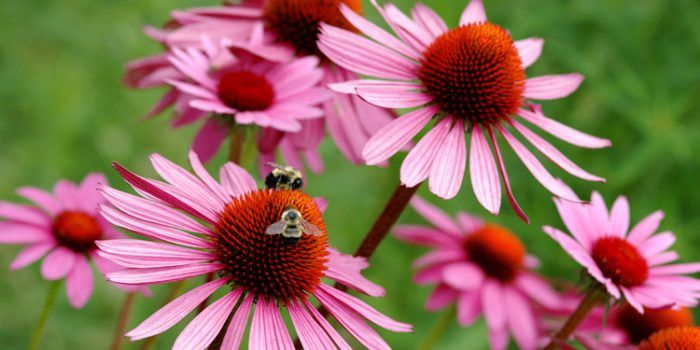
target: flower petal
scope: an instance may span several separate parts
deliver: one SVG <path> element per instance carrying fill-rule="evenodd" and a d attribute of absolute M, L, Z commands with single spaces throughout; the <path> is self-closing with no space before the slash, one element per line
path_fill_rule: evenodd
<path fill-rule="evenodd" d="M 294 350 L 294 346 L 284 323 L 274 301 L 269 301 L 262 299 L 258 299 L 253 316 L 249 339 L 249 349 L 267 349 Z"/>
<path fill-rule="evenodd" d="M 73 269 L 78 258 L 78 254 L 66 247 L 59 246 L 48 254 L 48 255 L 43 261 L 41 267 L 41 272 L 43 277 L 48 280 L 55 280 L 63 278 L 69 274 Z"/>
<path fill-rule="evenodd" d="M 246 294 L 246 295 L 241 303 L 235 311 L 225 335 L 220 349 L 229 350 L 239 349 L 247 324 L 254 297 L 250 294 Z"/>
<path fill-rule="evenodd" d="M 550 134 L 564 141 L 577 146 L 587 148 L 601 148 L 608 147 L 612 144 L 609 140 L 600 138 L 586 134 L 544 116 L 539 108 L 535 106 L 534 111 L 532 111 L 521 109 L 518 111 L 518 115 Z"/>
<path fill-rule="evenodd" d="M 400 178 L 402 183 L 408 187 L 414 187 L 425 180 L 429 176 L 433 162 L 438 152 L 440 147 L 444 142 L 451 128 L 451 121 L 447 117 L 433 127 L 418 143 L 409 153 L 403 162 L 400 171 Z"/>
<path fill-rule="evenodd" d="M 440 147 L 430 168 L 429 185 L 430 190 L 439 197 L 446 199 L 450 199 L 457 195 L 462 183 L 467 160 L 464 127 L 461 121 L 457 121 L 453 126 Z"/>
<path fill-rule="evenodd" d="M 459 25 L 462 26 L 470 24 L 480 23 L 488 21 L 486 15 L 482 0 L 472 0 L 465 9 L 462 14 L 460 18 Z"/>
<path fill-rule="evenodd" d="M 201 349 L 206 349 L 216 337 L 224 325 L 228 317 L 242 293 L 240 289 L 236 289 L 213 303 L 196 316 L 185 328 L 177 338 L 173 346 L 174 350 Z"/>
<path fill-rule="evenodd" d="M 526 68 L 530 66 L 537 61 L 543 50 L 544 40 L 540 38 L 529 38 L 521 40 L 515 41 L 514 44 L 518 52 L 522 62 L 523 67 Z"/>
<path fill-rule="evenodd" d="M 551 75 L 532 78 L 527 79 L 525 83 L 525 88 L 523 93 L 523 97 L 530 99 L 542 100 L 557 99 L 565 97 L 571 94 L 578 89 L 584 78 L 582 75 L 575 73 L 573 74 L 555 75 Z"/>
<path fill-rule="evenodd" d="M 365 161 L 369 165 L 376 165 L 386 160 L 403 148 L 406 145 L 411 142 L 412 138 L 421 131 L 425 125 L 429 122 L 437 111 L 437 107 L 425 107 L 403 115 L 381 128 L 371 137 L 362 150 L 362 155 Z"/>
<path fill-rule="evenodd" d="M 80 256 L 76 260 L 72 271 L 68 275 L 66 281 L 66 287 L 68 299 L 72 307 L 78 309 L 82 308 L 88 302 L 93 290 L 93 272 L 87 260 L 84 256 Z"/>
<path fill-rule="evenodd" d="M 501 187 L 497 168 L 489 145 L 485 137 L 484 133 L 478 125 L 474 125 L 472 132 L 470 152 L 470 174 L 472 186 L 477 199 L 487 210 L 493 214 L 498 214 L 501 202 Z"/>

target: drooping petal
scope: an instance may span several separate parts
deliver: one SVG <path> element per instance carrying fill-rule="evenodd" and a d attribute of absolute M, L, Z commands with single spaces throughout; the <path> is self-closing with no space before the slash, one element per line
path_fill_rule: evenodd
<path fill-rule="evenodd" d="M 73 268 L 66 278 L 66 288 L 68 299 L 72 307 L 79 309 L 83 307 L 87 302 L 91 295 L 93 290 L 93 272 L 87 260 L 84 256 L 80 256 L 76 260 Z"/>
<path fill-rule="evenodd" d="M 28 246 L 17 255 L 10 265 L 10 270 L 17 270 L 27 266 L 35 262 L 40 259 L 54 247 L 55 247 L 55 242 L 47 242 L 45 243 L 38 243 Z"/>
<path fill-rule="evenodd" d="M 453 288 L 463 291 L 473 291 L 481 286 L 486 276 L 480 268 L 471 263 L 463 262 L 459 262 L 446 266 L 443 270 L 443 278 L 445 283 Z"/>
<path fill-rule="evenodd" d="M 543 115 L 540 108 L 535 108 L 535 110 L 533 111 L 521 109 L 518 111 L 518 115 L 550 134 L 564 141 L 577 146 L 587 148 L 599 148 L 608 147 L 612 144 L 609 140 L 600 138 L 586 134 L 556 121 Z"/>
<path fill-rule="evenodd" d="M 294 327 L 304 349 L 313 350 L 318 350 L 335 349 L 335 345 L 329 336 L 325 332 L 298 302 L 292 301 L 287 306 Z"/>
<path fill-rule="evenodd" d="M 384 296 L 384 288 L 370 281 L 361 275 L 361 271 L 370 265 L 365 258 L 346 255 L 340 253 L 334 249 L 329 249 L 327 268 L 325 272 L 326 277 L 330 278 L 350 288 L 355 289 L 372 296 Z"/>
<path fill-rule="evenodd" d="M 228 128 L 220 121 L 214 118 L 208 118 L 196 135 L 192 144 L 192 149 L 200 158 L 202 162 L 207 162 L 212 159 L 220 148 L 228 133 Z"/>
<path fill-rule="evenodd" d="M 504 294 L 503 289 L 498 282 L 490 280 L 485 280 L 482 292 L 482 308 L 487 325 L 490 330 L 500 330 L 505 328 L 507 315 L 509 311 L 504 303 Z"/>
<path fill-rule="evenodd" d="M 46 242 L 53 242 L 54 240 L 48 228 L 41 228 L 31 224 L 11 221 L 6 221 L 4 222 L 0 222 L 0 244 L 30 244 Z"/>
<path fill-rule="evenodd" d="M 461 121 L 457 121 L 446 137 L 438 151 L 430 169 L 429 182 L 429 187 L 431 191 L 439 197 L 446 199 L 450 199 L 456 196 L 461 186 L 466 165 L 466 148 L 464 132 L 464 127 Z"/>
<path fill-rule="evenodd" d="M 413 187 L 424 181 L 430 174 L 431 168 L 440 148 L 451 129 L 451 121 L 446 118 L 433 127 L 418 143 L 409 153 L 403 162 L 400 171 L 400 178 L 402 183 L 408 187 Z"/>
<path fill-rule="evenodd" d="M 485 136 L 484 133 L 478 125 L 474 125 L 472 132 L 470 152 L 470 174 L 472 186 L 477 199 L 487 210 L 493 214 L 498 214 L 501 202 L 501 187 L 497 168 L 492 153 Z"/>
<path fill-rule="evenodd" d="M 627 238 L 630 243 L 635 245 L 640 244 L 643 242 L 657 230 L 660 224 L 664 217 L 663 211 L 656 211 L 643 219 L 631 229 Z"/>
<path fill-rule="evenodd" d="M 48 213 L 52 215 L 58 214 L 61 209 L 61 206 L 57 199 L 50 193 L 42 189 L 31 187 L 22 187 L 17 190 L 17 194 L 33 202 L 44 210 Z"/>
<path fill-rule="evenodd" d="M 460 325 L 464 327 L 471 325 L 481 314 L 481 295 L 480 291 L 470 291 L 472 292 L 461 293 L 457 301 L 457 319 Z"/>
<path fill-rule="evenodd" d="M 411 206 L 425 219 L 438 229 L 457 237 L 461 237 L 461 231 L 458 225 L 454 222 L 450 216 L 440 209 L 419 197 L 414 197 L 411 201 Z"/>
<path fill-rule="evenodd" d="M 294 346 L 284 323 L 274 301 L 268 301 L 260 298 L 257 302 L 253 316 L 249 340 L 249 350 L 268 349 L 293 350 Z"/>
<path fill-rule="evenodd" d="M 0 217 L 10 221 L 35 225 L 39 227 L 48 227 L 51 221 L 47 214 L 36 208 L 25 205 L 16 204 L 8 202 L 0 201 Z"/>
<path fill-rule="evenodd" d="M 254 297 L 252 294 L 246 294 L 243 300 L 236 310 L 234 315 L 232 318 L 224 338 L 220 350 L 238 350 L 242 340 L 248 320 Z"/>
<path fill-rule="evenodd" d="M 129 337 L 133 340 L 143 339 L 161 333 L 170 328 L 185 317 L 203 301 L 229 280 L 228 278 L 221 278 L 200 286 L 182 295 L 169 303 L 154 313 L 135 328 L 126 334 Z"/>
<path fill-rule="evenodd" d="M 98 253 L 104 257 L 117 263 L 125 267 L 136 268 L 153 268 L 160 267 L 179 266 L 205 262 L 215 260 L 216 256 L 210 253 L 176 246 L 171 244 L 160 243 L 133 239 L 113 239 L 95 242 L 100 249 Z"/>
<path fill-rule="evenodd" d="M 535 350 L 537 347 L 538 336 L 537 329 L 537 322 L 532 309 L 527 300 L 516 290 L 512 288 L 506 288 L 504 291 L 504 304 L 508 311 L 506 312 L 508 327 L 520 348 L 524 350 Z"/>
<path fill-rule="evenodd" d="M 494 153 L 498 162 L 499 172 L 503 182 L 509 202 L 514 211 L 518 217 L 525 222 L 529 223 L 530 221 L 528 217 L 521 208 L 517 202 L 512 192 L 512 191 L 504 161 L 499 147 L 493 131 L 489 126 L 488 128 L 489 137 L 493 146 Z"/>
<path fill-rule="evenodd" d="M 73 270 L 75 263 L 78 258 L 78 254 L 66 247 L 59 246 L 48 254 L 48 255 L 43 261 L 41 267 L 41 272 L 43 277 L 48 280 L 55 280 L 60 279 L 68 275 Z"/>
<path fill-rule="evenodd" d="M 386 160 L 411 141 L 414 136 L 420 132 L 423 128 L 432 118 L 437 111 L 437 107 L 425 107 L 409 113 L 398 118 L 377 131 L 369 140 L 362 150 L 362 155 L 365 161 L 369 165 L 376 165 Z"/>
<path fill-rule="evenodd" d="M 174 350 L 202 349 L 206 349 L 216 337 L 223 326 L 241 294 L 241 289 L 236 289 L 213 303 L 196 316 L 184 329 L 177 338 L 173 346 Z"/>

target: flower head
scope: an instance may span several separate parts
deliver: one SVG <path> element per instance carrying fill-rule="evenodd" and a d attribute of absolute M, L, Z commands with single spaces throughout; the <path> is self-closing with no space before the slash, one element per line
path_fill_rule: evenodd
<path fill-rule="evenodd" d="M 387 345 L 366 322 L 398 332 L 409 332 L 412 326 L 389 319 L 358 299 L 323 282 L 327 278 L 372 296 L 383 296 L 383 289 L 362 277 L 360 271 L 368 266 L 366 260 L 343 255 L 329 247 L 325 225 L 318 202 L 301 191 L 266 189 L 257 189 L 254 179 L 241 168 L 230 162 L 220 169 L 220 182 L 215 180 L 203 167 L 196 153 L 190 152 L 190 161 L 195 175 L 156 154 L 151 157 L 152 163 L 165 182 L 138 176 L 118 165 L 114 165 L 127 182 L 139 192 L 139 197 L 107 187 L 103 188 L 105 196 L 116 208 L 103 206 L 100 211 L 108 221 L 153 240 L 133 240 L 99 241 L 100 255 L 129 268 L 106 276 L 111 281 L 128 284 L 146 285 L 178 281 L 215 272 L 219 278 L 190 290 L 162 308 L 126 335 L 133 339 L 141 339 L 161 333 L 172 327 L 218 289 L 226 289 L 225 295 L 213 303 L 191 321 L 177 338 L 173 349 L 205 348 L 213 341 L 231 314 L 231 322 L 225 332 L 222 348 L 238 348 L 247 325 L 249 314 L 253 313 L 249 339 L 250 347 L 258 349 L 294 349 L 293 344 L 279 310 L 287 310 L 302 344 L 307 348 L 350 348 L 347 343 L 310 302 L 313 297 L 357 340 L 370 349 L 389 349 Z M 319 229 L 322 235 L 303 234 L 297 242 L 291 242 L 281 235 L 267 234 L 268 228 L 280 220 L 283 213 L 291 208 L 298 210 L 303 220 Z"/>
<path fill-rule="evenodd" d="M 668 328 L 660 331 L 654 334 L 646 341 L 639 345 L 639 350 L 653 350 L 682 349 L 696 349 L 700 348 L 700 328 L 696 327 L 678 327 L 676 328 Z"/>
<path fill-rule="evenodd" d="M 47 280 L 66 279 L 66 290 L 69 302 L 75 308 L 81 308 L 88 302 L 93 290 L 93 272 L 88 262 L 92 261 L 101 273 L 117 271 L 120 267 L 96 254 L 96 241 L 115 239 L 124 237 L 97 213 L 98 206 L 107 202 L 97 190 L 98 184 L 108 184 L 103 174 L 93 173 L 86 176 L 82 183 L 77 185 L 67 180 L 58 181 L 51 193 L 35 187 L 21 187 L 16 193 L 32 202 L 32 205 L 17 204 L 6 202 L 0 202 L 0 218 L 4 219 L 0 224 L 0 243 L 26 245 L 25 249 L 11 262 L 10 269 L 15 270 L 28 266 L 44 257 L 41 267 L 42 276 Z M 138 290 L 138 286 L 117 285 L 128 291 Z"/>
<path fill-rule="evenodd" d="M 458 323 L 464 326 L 471 325 L 481 314 L 485 317 L 492 349 L 503 349 L 507 346 L 509 335 L 513 336 L 519 347 L 523 349 L 536 349 L 540 334 L 539 321 L 534 310 L 535 306 L 559 307 L 560 297 L 544 280 L 531 271 L 538 263 L 536 258 L 527 255 L 524 245 L 515 235 L 505 228 L 492 224 L 485 223 L 465 213 L 458 213 L 455 221 L 439 210 L 421 199 L 415 198 L 412 203 L 414 208 L 435 227 L 411 226 L 407 225 L 396 227 L 395 236 L 407 242 L 432 247 L 433 251 L 416 260 L 415 266 L 421 270 L 415 275 L 414 282 L 421 284 L 438 284 L 425 307 L 433 312 L 456 301 Z"/>
<path fill-rule="evenodd" d="M 604 286 L 609 294 L 619 300 L 623 295 L 626 301 L 640 313 L 644 313 L 644 307 L 655 309 L 676 306 L 692 307 L 696 305 L 700 289 L 700 280 L 683 275 L 700 272 L 700 264 L 696 263 L 667 265 L 678 259 L 678 253 L 668 250 L 675 241 L 675 236 L 670 232 L 655 233 L 663 217 L 663 213 L 658 211 L 645 218 L 628 232 L 630 215 L 628 200 L 622 196 L 616 200 L 609 214 L 602 197 L 594 191 L 590 204 L 578 203 L 555 199 L 556 206 L 571 236 L 549 226 L 543 228 L 548 235 L 560 244 L 571 257 L 584 267 L 595 280 Z"/>
<path fill-rule="evenodd" d="M 578 73 L 527 78 L 524 70 L 536 61 L 542 50 L 543 40 L 536 38 L 514 41 L 507 30 L 487 20 L 481 0 L 473 0 L 465 9 L 457 28 L 449 29 L 440 17 L 429 8 L 419 4 L 412 11 L 412 17 L 408 17 L 390 3 L 380 7 L 375 0 L 371 1 L 398 38 L 366 20 L 345 6 L 340 9 L 349 22 L 367 37 L 330 25 L 321 25 L 319 49 L 335 63 L 356 73 L 374 77 L 331 85 L 332 90 L 356 95 L 377 106 L 388 108 L 417 108 L 378 130 L 365 145 L 362 154 L 366 163 L 372 165 L 383 162 L 399 151 L 433 120 L 432 128 L 409 153 L 401 166 L 401 182 L 410 188 L 429 178 L 429 189 L 438 196 L 449 199 L 457 194 L 461 186 L 467 161 L 465 134 L 471 134 L 469 167 L 472 185 L 477 198 L 484 207 L 493 213 L 498 213 L 501 201 L 501 187 L 499 179 L 503 180 L 509 200 L 520 217 L 528 220 L 513 197 L 504 163 L 495 135 L 499 132 L 539 183 L 557 196 L 572 199 L 570 193 L 509 130 L 515 130 L 545 156 L 574 176 L 593 181 L 604 180 L 581 169 L 522 122 L 524 120 L 563 140 L 578 146 L 594 148 L 609 146 L 609 141 L 581 133 L 544 116 L 541 109 L 528 101 L 562 98 L 574 92 L 584 79 Z"/>

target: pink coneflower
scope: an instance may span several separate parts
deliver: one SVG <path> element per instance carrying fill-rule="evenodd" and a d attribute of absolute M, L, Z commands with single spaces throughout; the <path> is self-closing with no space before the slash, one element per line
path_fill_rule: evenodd
<path fill-rule="evenodd" d="M 357 80 L 330 86 L 336 91 L 353 94 L 377 106 L 388 108 L 417 108 L 375 132 L 361 153 L 366 163 L 372 165 L 384 162 L 412 140 L 425 126 L 434 120 L 434 126 L 409 153 L 401 168 L 401 182 L 411 188 L 429 178 L 430 191 L 441 197 L 450 199 L 457 194 L 462 182 L 467 160 L 465 134 L 472 134 L 469 163 L 472 186 L 477 198 L 492 214 L 499 212 L 501 197 L 499 171 L 511 203 L 522 219 L 526 218 L 512 196 L 507 174 L 495 135 L 500 133 L 536 179 L 556 196 L 569 197 L 562 183 L 555 179 L 509 129 L 515 130 L 545 156 L 571 174 L 590 181 L 604 181 L 578 167 L 554 147 L 523 124 L 524 120 L 563 140 L 578 146 L 594 148 L 609 146 L 610 141 L 583 134 L 544 116 L 540 109 L 526 101 L 557 99 L 573 93 L 584 79 L 579 73 L 526 78 L 525 69 L 536 61 L 542 50 L 543 40 L 535 37 L 514 42 L 507 30 L 487 21 L 481 0 L 473 0 L 465 10 L 457 28 L 449 29 L 439 16 L 426 6 L 418 4 L 412 11 L 412 19 L 403 14 L 392 3 L 381 7 L 373 0 L 374 5 L 399 38 L 392 35 L 341 5 L 341 11 L 349 22 L 369 38 L 335 26 L 321 25 L 319 49 L 335 63 L 354 72 L 376 78 Z M 491 140 L 492 151 L 487 140 Z"/>
<path fill-rule="evenodd" d="M 291 339 L 279 309 L 287 310 L 303 346 L 308 349 L 351 348 L 310 302 L 313 296 L 357 340 L 370 349 L 389 349 L 387 345 L 366 321 L 396 332 L 409 332 L 412 326 L 389 319 L 358 299 L 323 282 L 321 278 L 329 278 L 349 287 L 373 296 L 383 295 L 383 289 L 362 277 L 360 271 L 368 266 L 366 260 L 343 255 L 329 247 L 322 214 L 314 200 L 300 191 L 257 189 L 253 178 L 236 164 L 228 163 L 220 169 L 220 183 L 208 174 L 195 153 L 190 152 L 190 161 L 196 176 L 156 154 L 150 157 L 155 169 L 166 182 L 140 177 L 117 165 L 117 169 L 141 196 L 135 196 L 107 187 L 103 189 L 106 197 L 117 209 L 102 207 L 101 213 L 114 224 L 157 241 L 131 240 L 97 242 L 102 254 L 129 269 L 107 275 L 108 280 L 128 284 L 157 284 L 183 280 L 216 272 L 218 278 L 192 290 L 169 303 L 127 334 L 133 341 L 161 333 L 173 326 L 218 289 L 227 289 L 227 293 L 208 307 L 188 324 L 175 342 L 174 349 L 206 348 L 222 329 L 228 317 L 233 315 L 220 347 L 227 349 L 238 348 L 252 312 L 249 342 L 250 349 L 294 349 Z M 303 219 L 324 231 L 319 237 L 305 234 L 295 243 L 290 243 L 283 236 L 266 234 L 267 228 L 281 218 L 282 213 L 290 208 L 298 209 Z"/>
<path fill-rule="evenodd" d="M 246 2 L 239 5 L 223 7 L 195 8 L 176 13 L 181 17 L 186 16 L 208 21 L 215 21 L 223 26 L 240 28 L 231 40 L 236 44 L 249 39 L 241 39 L 240 33 L 245 33 L 250 24 L 246 20 L 253 20 L 256 26 L 265 26 L 266 36 L 277 38 L 276 43 L 288 46 L 295 55 L 293 59 L 308 56 L 319 57 L 324 74 L 322 81 L 323 85 L 338 83 L 359 78 L 356 74 L 331 62 L 319 49 L 317 45 L 320 23 L 328 23 L 348 30 L 357 31 L 341 13 L 338 5 L 343 4 L 358 13 L 362 11 L 362 3 L 357 0 L 272 0 Z M 347 159 L 356 164 L 362 163 L 361 151 L 368 139 L 375 131 L 389 123 L 393 118 L 393 114 L 383 108 L 375 107 L 356 96 L 340 94 L 333 94 L 332 99 L 323 104 L 326 127 L 339 149 Z M 184 28 L 179 31 L 179 37 L 186 40 L 175 39 L 166 35 L 168 42 L 172 45 L 187 44 L 191 35 L 183 35 Z M 279 59 L 287 59 L 286 52 L 280 54 Z M 190 34 L 196 34 L 198 30 L 190 30 Z M 242 12 L 248 16 L 242 21 Z"/>
<path fill-rule="evenodd" d="M 229 52 L 205 38 L 202 51 L 192 48 L 185 50 L 174 48 L 169 60 L 188 80 L 168 80 L 167 82 L 182 92 L 194 97 L 189 103 L 192 108 L 216 115 L 208 120 L 195 138 L 193 148 L 205 161 L 212 157 L 227 135 L 232 124 L 243 125 L 254 124 L 264 128 L 270 128 L 284 132 L 296 133 L 302 130 L 302 122 L 324 116 L 319 104 L 331 97 L 328 91 L 318 85 L 324 73 L 317 67 L 319 61 L 314 57 L 305 57 L 286 63 L 272 62 L 250 53 L 246 49 L 237 48 L 237 54 L 234 58 Z M 262 47 L 264 39 L 260 36 L 255 36 L 249 45 Z"/>
<path fill-rule="evenodd" d="M 64 180 L 58 182 L 51 193 L 32 187 L 22 187 L 16 192 L 21 196 L 31 201 L 34 205 L 28 205 L 0 202 L 0 217 L 6 219 L 0 223 L 0 243 L 26 245 L 25 249 L 11 262 L 10 269 L 16 270 L 27 266 L 46 256 L 41 265 L 41 273 L 44 278 L 51 281 L 65 279 L 67 296 L 71 307 L 81 308 L 88 302 L 93 290 L 93 273 L 88 261 L 93 262 L 98 270 L 103 273 L 118 271 L 120 267 L 96 254 L 95 241 L 125 238 L 97 213 L 98 206 L 107 203 L 97 189 L 98 184 L 108 184 L 103 174 L 93 173 L 86 176 L 80 185 Z M 125 289 L 133 292 L 138 286 L 119 285 Z"/>
<path fill-rule="evenodd" d="M 437 208 L 415 197 L 411 205 L 435 227 L 411 226 L 398 226 L 394 234 L 400 239 L 410 243 L 428 246 L 434 250 L 417 260 L 414 265 L 422 270 L 415 275 L 414 281 L 419 284 L 434 283 L 438 285 L 426 304 L 427 309 L 433 311 L 456 302 L 458 322 L 463 326 L 470 325 L 483 313 L 489 332 L 489 338 L 492 349 L 505 349 L 508 343 L 509 334 L 513 336 L 519 347 L 523 349 L 533 349 L 537 348 L 539 333 L 537 317 L 533 311 L 533 303 L 552 308 L 559 307 L 559 296 L 545 281 L 531 271 L 538 264 L 537 259 L 526 254 L 524 245 L 513 233 L 502 227 L 492 224 L 487 224 L 465 213 L 458 213 L 455 221 Z"/>
<path fill-rule="evenodd" d="M 590 204 L 578 203 L 555 199 L 558 211 L 571 236 L 549 226 L 543 227 L 544 232 L 560 244 L 569 255 L 586 269 L 591 276 L 604 287 L 608 294 L 618 300 L 622 297 L 639 312 L 643 313 L 645 307 L 655 309 L 676 306 L 692 307 L 697 305 L 697 300 L 700 295 L 700 280 L 683 275 L 700 272 L 700 264 L 696 263 L 667 265 L 678 259 L 678 253 L 668 250 L 675 241 L 675 236 L 670 232 L 655 233 L 664 215 L 660 210 L 645 218 L 628 232 L 630 215 L 628 200 L 622 196 L 616 200 L 609 214 L 602 196 L 594 191 Z"/>

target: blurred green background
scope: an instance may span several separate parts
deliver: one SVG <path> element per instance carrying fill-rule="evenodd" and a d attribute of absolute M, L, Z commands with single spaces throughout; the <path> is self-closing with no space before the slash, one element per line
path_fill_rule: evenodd
<path fill-rule="evenodd" d="M 587 170 L 607 178 L 608 184 L 598 185 L 575 179 L 548 165 L 585 198 L 596 187 L 610 203 L 619 193 L 630 197 L 633 222 L 661 207 L 667 215 L 661 229 L 672 230 L 679 236 L 675 247 L 686 261 L 700 260 L 700 185 L 700 117 L 700 3 L 695 0 L 485 0 L 490 20 L 509 29 L 516 39 L 538 35 L 546 40 L 544 53 L 538 63 L 528 70 L 528 75 L 581 71 L 587 79 L 577 93 L 563 100 L 544 103 L 545 113 L 578 129 L 613 140 L 613 149 L 585 150 L 554 141 L 560 149 Z M 217 4 L 213 1 L 178 0 L 40 1 L 5 0 L 0 5 L 0 165 L 0 198 L 16 201 L 14 189 L 25 184 L 49 188 L 61 177 L 77 181 L 90 171 L 104 171 L 116 187 L 125 187 L 109 166 L 114 159 L 144 174 L 154 174 L 147 162 L 147 154 L 157 151 L 182 164 L 196 128 L 170 129 L 167 114 L 145 123 L 139 120 L 163 91 L 131 91 L 120 84 L 124 62 L 161 50 L 139 31 L 144 24 L 164 24 L 171 9 Z M 393 159 L 391 169 L 350 166 L 329 141 L 322 146 L 327 169 L 321 176 L 308 176 L 308 193 L 327 197 L 331 205 L 326 216 L 332 243 L 347 253 L 353 251 L 396 185 L 400 158 Z M 562 225 L 547 192 L 535 182 L 509 150 L 505 152 L 517 197 L 534 223 L 530 226 L 519 222 L 505 203 L 500 217 L 491 216 L 476 203 L 467 179 L 457 199 L 442 202 L 421 188 L 422 195 L 451 213 L 462 209 L 506 225 L 521 236 L 532 253 L 543 259 L 542 273 L 576 283 L 578 270 L 557 245 L 539 231 L 542 224 Z M 424 251 L 389 238 L 379 249 L 366 275 L 387 288 L 387 298 L 368 302 L 393 318 L 415 324 L 415 334 L 382 333 L 395 349 L 414 349 L 439 315 L 426 313 L 422 306 L 432 288 L 413 286 L 410 263 Z M 49 321 L 43 343 L 45 349 L 102 349 L 108 346 L 123 295 L 102 283 L 96 283 L 96 291 L 85 309 L 71 310 L 63 292 Z M 39 276 L 38 264 L 11 274 L 6 267 L 20 248 L 1 246 L 0 255 L 0 349 L 25 349 L 48 286 Z M 464 330 L 454 323 L 439 343 L 437 349 L 486 349 L 485 327 L 482 323 Z M 138 298 L 130 326 L 136 325 L 160 305 L 169 286 L 158 286 L 151 300 Z M 468 0 L 426 0 L 453 27 Z M 161 337 L 157 348 L 168 349 L 184 322 Z M 421 224 L 422 220 L 408 209 L 400 222 Z M 402 9 L 409 9 L 414 0 L 395 0 Z M 213 169 L 224 161 L 221 155 L 209 165 Z M 367 16 L 378 22 L 374 9 L 367 9 Z"/>

